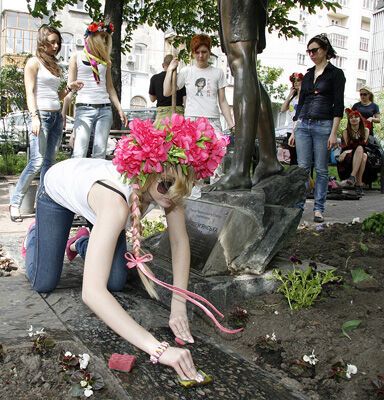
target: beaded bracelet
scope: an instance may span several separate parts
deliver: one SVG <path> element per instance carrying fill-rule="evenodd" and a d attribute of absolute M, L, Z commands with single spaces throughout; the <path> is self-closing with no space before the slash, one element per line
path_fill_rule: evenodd
<path fill-rule="evenodd" d="M 157 364 L 159 361 L 159 359 L 164 352 L 169 348 L 169 343 L 165 342 L 161 342 L 159 346 L 155 349 L 153 353 L 150 357 L 150 361 L 154 364 Z"/>

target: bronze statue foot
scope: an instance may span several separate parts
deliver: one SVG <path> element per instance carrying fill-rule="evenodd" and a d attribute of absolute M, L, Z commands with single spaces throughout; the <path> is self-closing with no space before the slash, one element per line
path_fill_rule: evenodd
<path fill-rule="evenodd" d="M 252 185 L 252 180 L 248 177 L 240 176 L 236 174 L 227 173 L 228 174 L 219 179 L 218 181 L 211 185 L 208 185 L 202 188 L 202 192 L 220 191 L 231 190 L 247 190 L 251 189 Z"/>
<path fill-rule="evenodd" d="M 263 163 L 261 160 L 255 169 L 254 174 L 252 180 L 252 186 L 256 185 L 263 180 L 273 175 L 275 175 L 281 173 L 284 169 L 282 165 L 277 161 L 267 162 L 269 163 Z"/>

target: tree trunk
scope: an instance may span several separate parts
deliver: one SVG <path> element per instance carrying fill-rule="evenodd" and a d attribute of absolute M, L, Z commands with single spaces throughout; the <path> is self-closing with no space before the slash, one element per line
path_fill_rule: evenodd
<path fill-rule="evenodd" d="M 105 20 L 113 23 L 115 30 L 112 36 L 112 51 L 111 55 L 112 61 L 112 79 L 119 101 L 121 101 L 121 31 L 122 27 L 123 5 L 124 0 L 106 0 L 104 11 Z M 121 129 L 121 119 L 113 106 L 113 120 L 112 129 Z"/>

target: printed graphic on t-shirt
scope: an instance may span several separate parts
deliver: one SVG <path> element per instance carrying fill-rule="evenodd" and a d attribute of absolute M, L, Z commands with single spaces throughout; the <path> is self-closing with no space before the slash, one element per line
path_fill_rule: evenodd
<path fill-rule="evenodd" d="M 206 79 L 202 77 L 200 77 L 195 81 L 195 85 L 196 89 L 197 90 L 195 95 L 198 96 L 203 96 L 203 90 L 206 85 Z"/>

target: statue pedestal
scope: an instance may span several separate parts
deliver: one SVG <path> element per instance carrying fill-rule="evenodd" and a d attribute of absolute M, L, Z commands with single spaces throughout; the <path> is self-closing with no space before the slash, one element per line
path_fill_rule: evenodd
<path fill-rule="evenodd" d="M 271 290 L 273 284 L 267 285 L 265 279 L 255 276 L 263 274 L 269 263 L 287 238 L 296 230 L 301 218 L 302 211 L 293 206 L 305 196 L 305 182 L 308 176 L 303 169 L 294 166 L 282 174 L 273 176 L 263 181 L 250 191 L 204 192 L 200 200 L 186 200 L 186 222 L 191 248 L 191 280 L 190 289 L 205 296 L 212 291 L 221 290 L 226 298 L 229 286 L 240 295 L 246 285 L 250 294 L 261 294 L 260 289 Z M 157 277 L 171 281 L 171 256 L 168 232 L 149 238 L 142 244 L 154 254 L 154 263 L 152 267 Z M 224 304 L 229 303 L 223 298 Z"/>

